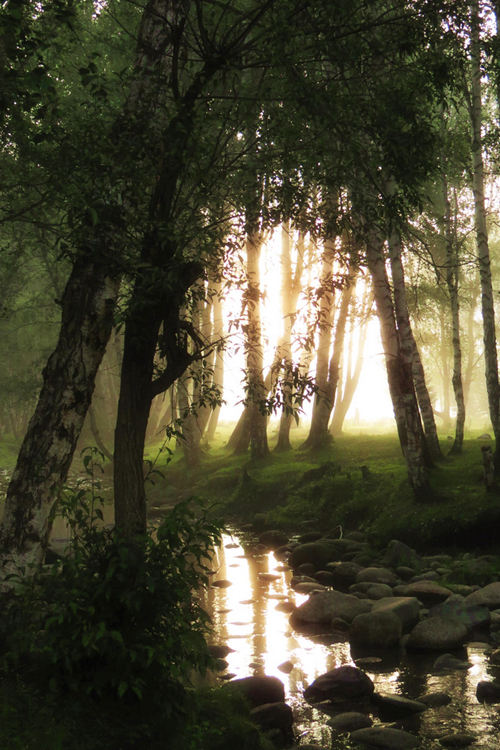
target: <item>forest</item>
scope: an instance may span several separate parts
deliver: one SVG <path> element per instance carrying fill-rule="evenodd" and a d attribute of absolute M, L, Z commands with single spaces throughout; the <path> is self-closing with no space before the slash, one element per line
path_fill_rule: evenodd
<path fill-rule="evenodd" d="M 0 627 L 0 705 L 7 719 L 3 746 L 11 748 L 200 748 L 206 750 L 270 747 L 248 719 L 248 707 L 236 694 L 192 686 L 192 676 L 214 668 L 206 642 L 212 624 L 196 592 L 210 588 L 213 556 L 225 533 L 264 531 L 362 533 L 378 551 L 394 538 L 429 551 L 496 552 L 500 463 L 500 384 L 496 322 L 500 311 L 500 2 L 493 0 L 5 0 L 0 7 L 0 222 L 0 338 L 1 598 L 5 622 Z M 26 710 L 33 715 L 33 733 L 26 734 L 21 717 Z M 54 540 L 63 527 L 68 538 L 63 555 Z M 386 417 L 378 426 L 370 422 L 370 412 Z M 110 726 L 113 740 L 97 727 Z"/>

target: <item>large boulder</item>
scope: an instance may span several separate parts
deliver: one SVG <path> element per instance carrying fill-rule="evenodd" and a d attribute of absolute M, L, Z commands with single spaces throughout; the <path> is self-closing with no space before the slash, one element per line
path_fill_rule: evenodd
<path fill-rule="evenodd" d="M 491 617 L 490 610 L 485 606 L 468 602 L 464 597 L 455 593 L 444 602 L 433 607 L 428 614 L 431 616 L 441 616 L 454 618 L 466 625 L 467 629 L 470 631 L 478 627 L 488 627 Z"/>
<path fill-rule="evenodd" d="M 393 593 L 395 596 L 410 597 L 415 597 L 421 601 L 427 607 L 431 607 L 444 601 L 449 598 L 452 594 L 450 590 L 434 582 L 424 580 L 409 584 L 398 586 L 394 588 Z"/>
<path fill-rule="evenodd" d="M 497 704 L 500 703 L 500 683 L 493 681 L 481 681 L 477 684 L 476 691 L 476 697 L 479 703 Z"/>
<path fill-rule="evenodd" d="M 310 596 L 308 600 L 299 606 L 292 614 L 290 618 L 290 623 L 294 628 L 302 624 L 329 624 L 336 618 L 340 618 L 349 623 L 353 621 L 355 617 L 370 611 L 371 607 L 363 601 L 354 596 L 331 590 L 327 590 L 317 592 Z"/>
<path fill-rule="evenodd" d="M 367 582 L 385 584 L 392 587 L 397 585 L 398 580 L 394 573 L 386 568 L 373 567 L 369 567 L 361 570 L 356 577 L 356 583 Z"/>
<path fill-rule="evenodd" d="M 492 610 L 500 608 L 500 582 L 494 582 L 472 593 L 466 597 L 467 604 L 485 606 Z"/>
<path fill-rule="evenodd" d="M 407 545 L 397 540 L 392 540 L 388 545 L 382 562 L 386 567 L 395 568 L 402 566 L 410 568 L 416 571 L 420 571 L 424 566 L 424 562 L 422 557 Z"/>
<path fill-rule="evenodd" d="M 289 559 L 289 565 L 295 569 L 304 563 L 309 563 L 313 565 L 316 570 L 325 570 L 328 563 L 340 560 L 341 554 L 340 550 L 335 544 L 335 540 L 325 538 L 320 540 L 299 545 L 293 549 Z"/>
<path fill-rule="evenodd" d="M 371 748 L 384 748 L 387 750 L 413 750 L 420 745 L 420 739 L 414 735 L 402 730 L 382 727 L 370 727 L 372 728 L 361 729 L 352 733 L 350 737 L 353 741 L 368 745 Z"/>
<path fill-rule="evenodd" d="M 456 619 L 438 616 L 423 620 L 416 625 L 411 632 L 406 645 L 408 650 L 420 651 L 425 650 L 451 650 L 459 648 L 464 644 L 467 639 L 468 631 L 466 626 Z"/>
<path fill-rule="evenodd" d="M 331 572 L 333 576 L 333 580 L 332 583 L 333 587 L 342 592 L 347 592 L 350 586 L 356 582 L 356 576 L 363 568 L 359 565 L 353 562 L 342 562 L 340 563 L 331 563 L 327 566 L 327 570 Z"/>
<path fill-rule="evenodd" d="M 252 708 L 271 703 L 283 703 L 285 698 L 284 684 L 279 679 L 273 676 L 259 675 L 247 677 L 233 680 L 222 687 L 224 689 L 236 691 L 243 695 Z"/>
<path fill-rule="evenodd" d="M 374 690 L 374 684 L 368 675 L 362 670 L 358 668 L 350 666 L 342 666 L 329 671 L 316 679 L 304 692 L 304 696 L 307 701 L 314 704 L 323 701 L 329 701 L 335 703 L 340 703 L 371 696 Z"/>
<path fill-rule="evenodd" d="M 362 648 L 384 649 L 393 647 L 397 645 L 402 634 L 402 623 L 398 616 L 393 612 L 388 611 L 382 612 L 372 612 L 359 615 L 352 621 L 350 630 L 349 639 L 352 645 Z"/>
<path fill-rule="evenodd" d="M 339 733 L 346 733 L 372 726 L 373 720 L 368 715 L 355 711 L 343 712 L 345 713 L 338 714 L 327 721 L 327 724 Z"/>
<path fill-rule="evenodd" d="M 403 632 L 409 632 L 419 621 L 420 606 L 416 597 L 394 597 L 384 598 L 374 602 L 371 612 L 394 612 L 401 620 Z"/>

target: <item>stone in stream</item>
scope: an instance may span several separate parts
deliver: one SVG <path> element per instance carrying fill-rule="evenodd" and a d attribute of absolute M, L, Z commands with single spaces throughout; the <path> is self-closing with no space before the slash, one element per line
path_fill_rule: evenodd
<path fill-rule="evenodd" d="M 248 701 L 253 708 L 269 703 L 283 703 L 285 696 L 283 683 L 277 677 L 264 675 L 259 676 L 255 676 L 247 677 L 234 680 L 226 688 L 238 692 Z"/>
<path fill-rule="evenodd" d="M 356 742 L 367 745 L 371 748 L 383 748 L 387 750 L 413 750 L 420 745 L 420 739 L 414 735 L 402 730 L 378 727 L 372 727 L 361 729 L 354 732 L 349 737 Z"/>
<path fill-rule="evenodd" d="M 308 595 L 314 592 L 320 592 L 327 591 L 326 587 L 316 582 L 301 582 L 294 585 L 294 589 L 298 594 Z"/>
<path fill-rule="evenodd" d="M 500 607 L 500 582 L 494 582 L 474 592 L 467 596 L 465 601 L 469 604 L 475 604 L 488 607 L 491 611 Z"/>
<path fill-rule="evenodd" d="M 258 576 L 258 580 L 264 582 L 274 582 L 278 580 L 280 580 L 280 576 L 272 573 L 259 573 Z"/>
<path fill-rule="evenodd" d="M 499 666 L 500 664 L 500 649 L 494 649 L 489 656 L 489 660 L 492 665 Z"/>
<path fill-rule="evenodd" d="M 500 683 L 493 681 L 481 681 L 477 684 L 476 691 L 476 697 L 479 703 L 495 704 L 500 703 Z"/>
<path fill-rule="evenodd" d="M 327 724 L 339 733 L 349 733 L 364 728 L 372 726 L 373 722 L 369 716 L 359 712 L 351 711 L 338 714 L 327 721 Z"/>
<path fill-rule="evenodd" d="M 316 679 L 304 692 L 304 698 L 312 704 L 324 701 L 339 703 L 370 696 L 374 690 L 374 684 L 368 675 L 360 669 L 350 666 L 342 666 L 329 671 Z"/>
<path fill-rule="evenodd" d="M 313 579 L 316 570 L 315 566 L 310 563 L 305 563 L 298 566 L 294 571 L 294 577 L 308 577 Z"/>
<path fill-rule="evenodd" d="M 401 621 L 397 615 L 393 612 L 370 612 L 368 613 L 359 615 L 352 621 L 349 636 L 350 643 L 355 646 L 363 648 L 385 649 L 393 647 L 397 645 L 402 634 L 402 626 Z"/>
<path fill-rule="evenodd" d="M 275 608 L 276 611 L 288 614 L 291 614 L 297 607 L 296 603 L 289 601 L 282 601 L 277 604 Z"/>
<path fill-rule="evenodd" d="M 285 674 L 289 674 L 293 671 L 294 667 L 294 664 L 290 661 L 285 661 L 285 662 L 279 665 L 278 665 L 277 669 L 281 671 L 281 672 Z"/>
<path fill-rule="evenodd" d="M 385 568 L 369 567 L 361 570 L 356 577 L 356 583 L 367 582 L 385 584 L 391 587 L 397 586 L 398 580 L 393 572 Z"/>
<path fill-rule="evenodd" d="M 426 705 L 431 708 L 434 708 L 449 705 L 452 699 L 449 695 L 443 692 L 437 692 L 433 693 L 427 693 L 422 695 L 417 698 L 417 701 Z"/>
<path fill-rule="evenodd" d="M 295 547 L 290 556 L 289 563 L 294 569 L 304 563 L 309 563 L 313 565 L 316 570 L 325 570 L 327 563 L 340 560 L 341 553 L 335 544 L 335 540 L 326 538 L 318 541 L 301 544 Z"/>
<path fill-rule="evenodd" d="M 461 670 L 467 670 L 473 665 L 469 662 L 466 662 L 458 659 L 449 654 L 441 654 L 436 660 L 433 665 L 433 670 L 438 671 L 445 671 L 447 672 Z"/>
<path fill-rule="evenodd" d="M 432 617 L 421 621 L 414 627 L 410 634 L 406 645 L 407 649 L 412 651 L 433 650 L 451 650 L 461 648 L 467 639 L 468 631 L 464 624 L 454 619 L 438 616 L 440 617 Z"/>
<path fill-rule="evenodd" d="M 299 606 L 292 614 L 290 618 L 291 625 L 295 628 L 302 624 L 319 624 L 326 623 L 330 624 L 334 618 L 340 618 L 350 623 L 356 616 L 370 611 L 370 606 L 364 602 L 351 595 L 341 593 L 337 591 L 325 590 L 310 596 L 308 600 Z"/>
<path fill-rule="evenodd" d="M 350 586 L 356 582 L 356 576 L 363 568 L 359 565 L 353 562 L 341 562 L 339 563 L 328 563 L 326 567 L 327 571 L 332 573 L 333 577 L 333 587 L 342 592 L 347 592 Z"/>
<path fill-rule="evenodd" d="M 392 612 L 398 616 L 401 621 L 403 632 L 409 632 L 419 621 L 420 606 L 416 597 L 399 597 L 393 596 L 375 601 L 372 608 L 372 612 Z"/>
<path fill-rule="evenodd" d="M 439 743 L 446 747 L 466 747 L 473 743 L 477 740 L 476 736 L 466 733 L 456 733 L 452 734 L 448 734 L 439 738 Z"/>
<path fill-rule="evenodd" d="M 374 693 L 371 699 L 372 703 L 379 709 L 380 717 L 383 721 L 393 721 L 405 718 L 412 715 L 421 713 L 429 707 L 423 703 L 405 698 L 396 694 L 390 694 Z"/>
<path fill-rule="evenodd" d="M 334 575 L 329 571 L 318 571 L 315 575 L 315 579 L 321 584 L 325 586 L 333 586 L 334 582 Z"/>
<path fill-rule="evenodd" d="M 379 600 L 385 598 L 393 597 L 393 593 L 391 587 L 386 584 L 377 583 L 379 584 L 373 584 L 366 592 L 368 598 L 374 600 Z"/>
<path fill-rule="evenodd" d="M 393 590 L 394 596 L 409 597 L 415 597 L 423 603 L 427 607 L 431 607 L 444 601 L 449 598 L 452 594 L 450 590 L 432 581 L 418 581 L 418 582 L 397 586 Z"/>
<path fill-rule="evenodd" d="M 213 581 L 211 584 L 213 587 L 222 588 L 222 589 L 227 588 L 233 585 L 231 581 L 223 579 L 221 580 Z"/>
<path fill-rule="evenodd" d="M 229 654 L 234 652 L 235 650 L 228 646 L 224 644 L 216 645 L 218 644 L 211 644 L 213 645 L 208 645 L 207 649 L 210 655 L 218 659 L 223 659 Z"/>
<path fill-rule="evenodd" d="M 464 597 L 457 594 L 452 594 L 446 601 L 431 608 L 428 616 L 441 616 L 454 618 L 465 624 L 468 630 L 470 631 L 477 627 L 488 627 L 491 617 L 490 610 L 485 606 L 468 602 Z"/>

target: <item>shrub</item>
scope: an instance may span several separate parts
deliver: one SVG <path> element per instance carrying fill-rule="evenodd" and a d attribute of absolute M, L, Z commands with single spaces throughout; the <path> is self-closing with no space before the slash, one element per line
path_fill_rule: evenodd
<path fill-rule="evenodd" d="M 168 714 L 181 709 L 192 669 L 203 672 L 211 662 L 204 637 L 210 626 L 209 617 L 198 602 L 196 591 L 208 583 L 206 562 L 211 549 L 220 540 L 220 528 L 207 520 L 205 510 L 191 501 L 176 506 L 157 530 L 138 536 L 130 543 L 113 530 L 98 529 L 93 520 L 101 515 L 99 509 L 90 512 L 82 492 L 64 509 L 74 530 L 70 556 L 35 574 L 21 576 L 1 623 L 8 649 L 2 660 L 5 669 L 32 658 L 39 673 L 45 674 L 53 691 L 69 690 L 109 699 L 162 707 Z"/>

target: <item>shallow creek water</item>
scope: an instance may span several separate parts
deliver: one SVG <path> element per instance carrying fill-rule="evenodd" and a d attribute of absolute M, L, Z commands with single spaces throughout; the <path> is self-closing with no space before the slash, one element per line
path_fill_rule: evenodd
<path fill-rule="evenodd" d="M 298 605 L 308 598 L 294 592 L 290 587 L 291 574 L 272 552 L 267 552 L 236 534 L 225 536 L 214 557 L 212 582 L 225 579 L 233 584 L 226 588 L 210 587 L 204 598 L 205 607 L 212 617 L 215 631 L 214 642 L 226 644 L 235 650 L 226 657 L 228 664 L 226 671 L 213 675 L 213 683 L 220 683 L 229 675 L 244 677 L 256 674 L 274 675 L 284 683 L 287 703 L 294 709 L 296 742 L 300 744 L 315 743 L 334 749 L 352 747 L 348 740 L 332 736 L 332 730 L 327 724 L 329 716 L 306 703 L 302 697 L 303 691 L 318 676 L 333 668 L 355 662 L 348 642 L 338 643 L 326 634 L 302 635 L 291 630 L 288 614 L 275 610 L 280 601 L 291 601 Z M 471 748 L 500 749 L 500 706 L 480 705 L 475 698 L 476 685 L 481 680 L 500 679 L 500 667 L 490 667 L 484 653 L 487 644 L 473 643 L 456 656 L 470 661 L 473 665 L 469 670 L 443 674 L 432 674 L 432 666 L 438 654 L 418 655 L 395 651 L 375 654 L 383 660 L 374 664 L 359 664 L 373 680 L 376 692 L 398 694 L 412 700 L 427 692 L 447 692 L 453 700 L 447 707 L 431 708 L 396 725 L 422 737 L 422 750 L 443 748 L 437 739 L 448 733 L 467 732 L 476 735 L 476 741 Z M 284 674 L 278 667 L 286 661 L 293 662 L 291 674 Z M 271 582 L 259 580 L 259 574 L 273 573 L 279 577 Z"/>

